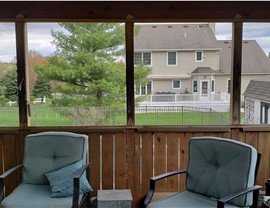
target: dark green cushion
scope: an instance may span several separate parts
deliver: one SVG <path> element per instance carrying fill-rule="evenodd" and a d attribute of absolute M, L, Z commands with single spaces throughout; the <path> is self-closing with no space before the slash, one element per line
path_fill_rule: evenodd
<path fill-rule="evenodd" d="M 186 186 L 189 191 L 207 196 L 209 197 L 218 199 L 229 194 L 254 185 L 254 176 L 257 157 L 257 153 L 256 149 L 249 145 L 232 140 L 213 137 L 199 137 L 190 139 L 189 148 L 189 157 L 188 162 Z M 247 196 L 245 195 L 229 202 L 232 204 L 238 206 L 247 206 L 252 204 L 252 193 Z"/>
<path fill-rule="evenodd" d="M 66 132 L 42 132 L 44 133 L 31 134 L 26 137 L 25 142 L 25 155 L 23 173 L 23 182 L 33 184 L 49 184 L 49 183 L 45 175 L 47 173 L 63 167 L 67 165 L 75 162 L 79 160 L 83 160 L 84 164 L 86 163 L 86 156 L 88 148 L 88 139 L 87 135 L 78 134 Z"/>
<path fill-rule="evenodd" d="M 72 197 L 55 198 L 51 198 L 51 187 L 48 185 L 40 185 L 24 184 L 20 184 L 14 191 L 3 200 L 0 207 L 3 208 L 71 208 L 72 206 Z M 80 196 L 80 200 L 81 198 L 83 196 Z"/>
<path fill-rule="evenodd" d="M 206 196 L 194 193 L 188 191 L 184 191 L 171 196 L 165 199 L 160 200 L 156 201 L 153 202 L 148 205 L 147 208 L 216 208 L 217 206 L 217 201 Z M 227 204 L 226 203 L 225 208 L 235 208 L 238 206 Z"/>

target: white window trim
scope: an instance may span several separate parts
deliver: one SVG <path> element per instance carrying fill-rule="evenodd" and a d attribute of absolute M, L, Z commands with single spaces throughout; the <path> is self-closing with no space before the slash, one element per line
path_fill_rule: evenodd
<path fill-rule="evenodd" d="M 203 51 L 199 50 L 201 51 L 195 51 L 195 62 L 203 62 Z M 197 59 L 197 53 L 200 52 L 201 52 L 202 55 L 201 56 L 202 59 L 200 60 Z"/>
<path fill-rule="evenodd" d="M 181 80 L 172 80 L 172 89 L 181 89 Z M 174 81 L 180 81 L 180 85 L 179 88 L 175 88 L 174 85 Z"/>
<path fill-rule="evenodd" d="M 198 91 L 199 83 L 197 79 L 193 79 L 195 80 L 192 80 L 192 93 L 194 94 L 198 94 Z M 194 92 L 194 81 L 197 81 L 197 92 Z"/>
<path fill-rule="evenodd" d="M 177 66 L 178 61 L 177 57 L 178 55 L 177 51 L 168 51 L 167 54 L 167 66 Z M 176 63 L 174 64 L 169 64 L 169 54 L 168 56 L 169 52 L 174 52 L 175 54 Z"/>

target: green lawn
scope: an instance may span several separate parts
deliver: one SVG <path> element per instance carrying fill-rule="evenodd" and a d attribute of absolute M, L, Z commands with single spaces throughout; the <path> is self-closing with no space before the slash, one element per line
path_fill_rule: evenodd
<path fill-rule="evenodd" d="M 90 125 L 126 125 L 126 114 L 125 109 L 115 109 L 109 108 L 103 109 L 102 114 L 97 121 L 93 123 L 94 118 L 98 116 L 99 113 L 96 109 L 94 115 L 92 110 L 91 112 L 84 109 L 83 108 L 84 112 L 80 110 L 74 114 L 71 108 L 65 107 L 50 107 L 46 104 L 40 104 L 31 106 L 31 115 L 30 119 L 31 123 L 31 126 L 67 126 Z M 228 124 L 228 113 L 214 112 L 150 112 L 146 113 L 136 113 L 135 119 L 136 125 L 209 125 L 213 124 L 217 125 Z M 19 122 L 18 107 L 0 107 L 0 126 L 18 126 Z"/>

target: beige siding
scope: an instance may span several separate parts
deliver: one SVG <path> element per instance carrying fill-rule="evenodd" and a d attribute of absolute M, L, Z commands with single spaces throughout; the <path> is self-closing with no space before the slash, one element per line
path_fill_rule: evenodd
<path fill-rule="evenodd" d="M 168 66 L 167 63 L 167 51 L 162 51 L 164 52 L 152 52 L 152 74 L 155 75 L 185 75 L 189 74 L 193 71 L 198 67 L 210 67 L 215 70 L 218 70 L 218 65 L 219 55 L 218 51 L 203 51 L 203 61 L 201 62 L 196 62 L 195 59 L 195 51 L 178 51 L 177 54 L 177 65 L 175 66 Z"/>
<path fill-rule="evenodd" d="M 172 80 L 156 80 L 152 82 L 153 84 L 153 92 L 154 94 L 158 92 L 169 92 L 178 94 L 183 93 L 184 93 L 186 88 L 187 88 L 188 91 L 191 92 L 191 80 L 181 80 L 181 88 L 179 89 L 173 89 L 172 82 Z"/>

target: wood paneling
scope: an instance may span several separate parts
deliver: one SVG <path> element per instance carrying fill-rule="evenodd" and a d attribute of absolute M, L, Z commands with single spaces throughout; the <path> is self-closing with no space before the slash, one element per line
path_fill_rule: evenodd
<path fill-rule="evenodd" d="M 232 128 L 229 132 L 225 131 L 201 132 L 182 132 L 175 128 L 176 131 L 162 132 L 138 132 L 136 128 L 124 131 L 121 129 L 118 133 L 113 130 L 110 132 L 106 129 L 102 130 L 97 128 L 95 132 L 92 128 L 88 133 L 89 139 L 89 160 L 91 164 L 90 175 L 91 184 L 94 189 L 92 196 L 96 195 L 98 189 L 131 189 L 133 198 L 133 207 L 138 207 L 149 189 L 149 181 L 152 176 L 178 169 L 186 169 L 188 158 L 188 145 L 189 139 L 193 136 L 217 136 L 244 142 L 252 145 L 262 154 L 262 158 L 257 180 L 258 184 L 264 186 L 264 182 L 270 177 L 270 131 L 242 131 L 242 128 Z M 0 170 L 6 170 L 20 163 L 23 159 L 23 141 L 28 131 L 19 131 L 15 133 L 0 132 L 0 144 L 1 148 L 0 163 L 1 165 Z M 185 186 L 185 173 L 184 175 L 171 177 L 166 180 L 158 181 L 156 189 L 161 192 L 175 192 L 179 190 L 183 190 Z M 6 193 L 10 193 L 17 184 L 19 176 L 15 174 L 7 180 Z M 81 130 L 77 129 L 77 133 L 85 133 L 86 129 Z"/>

